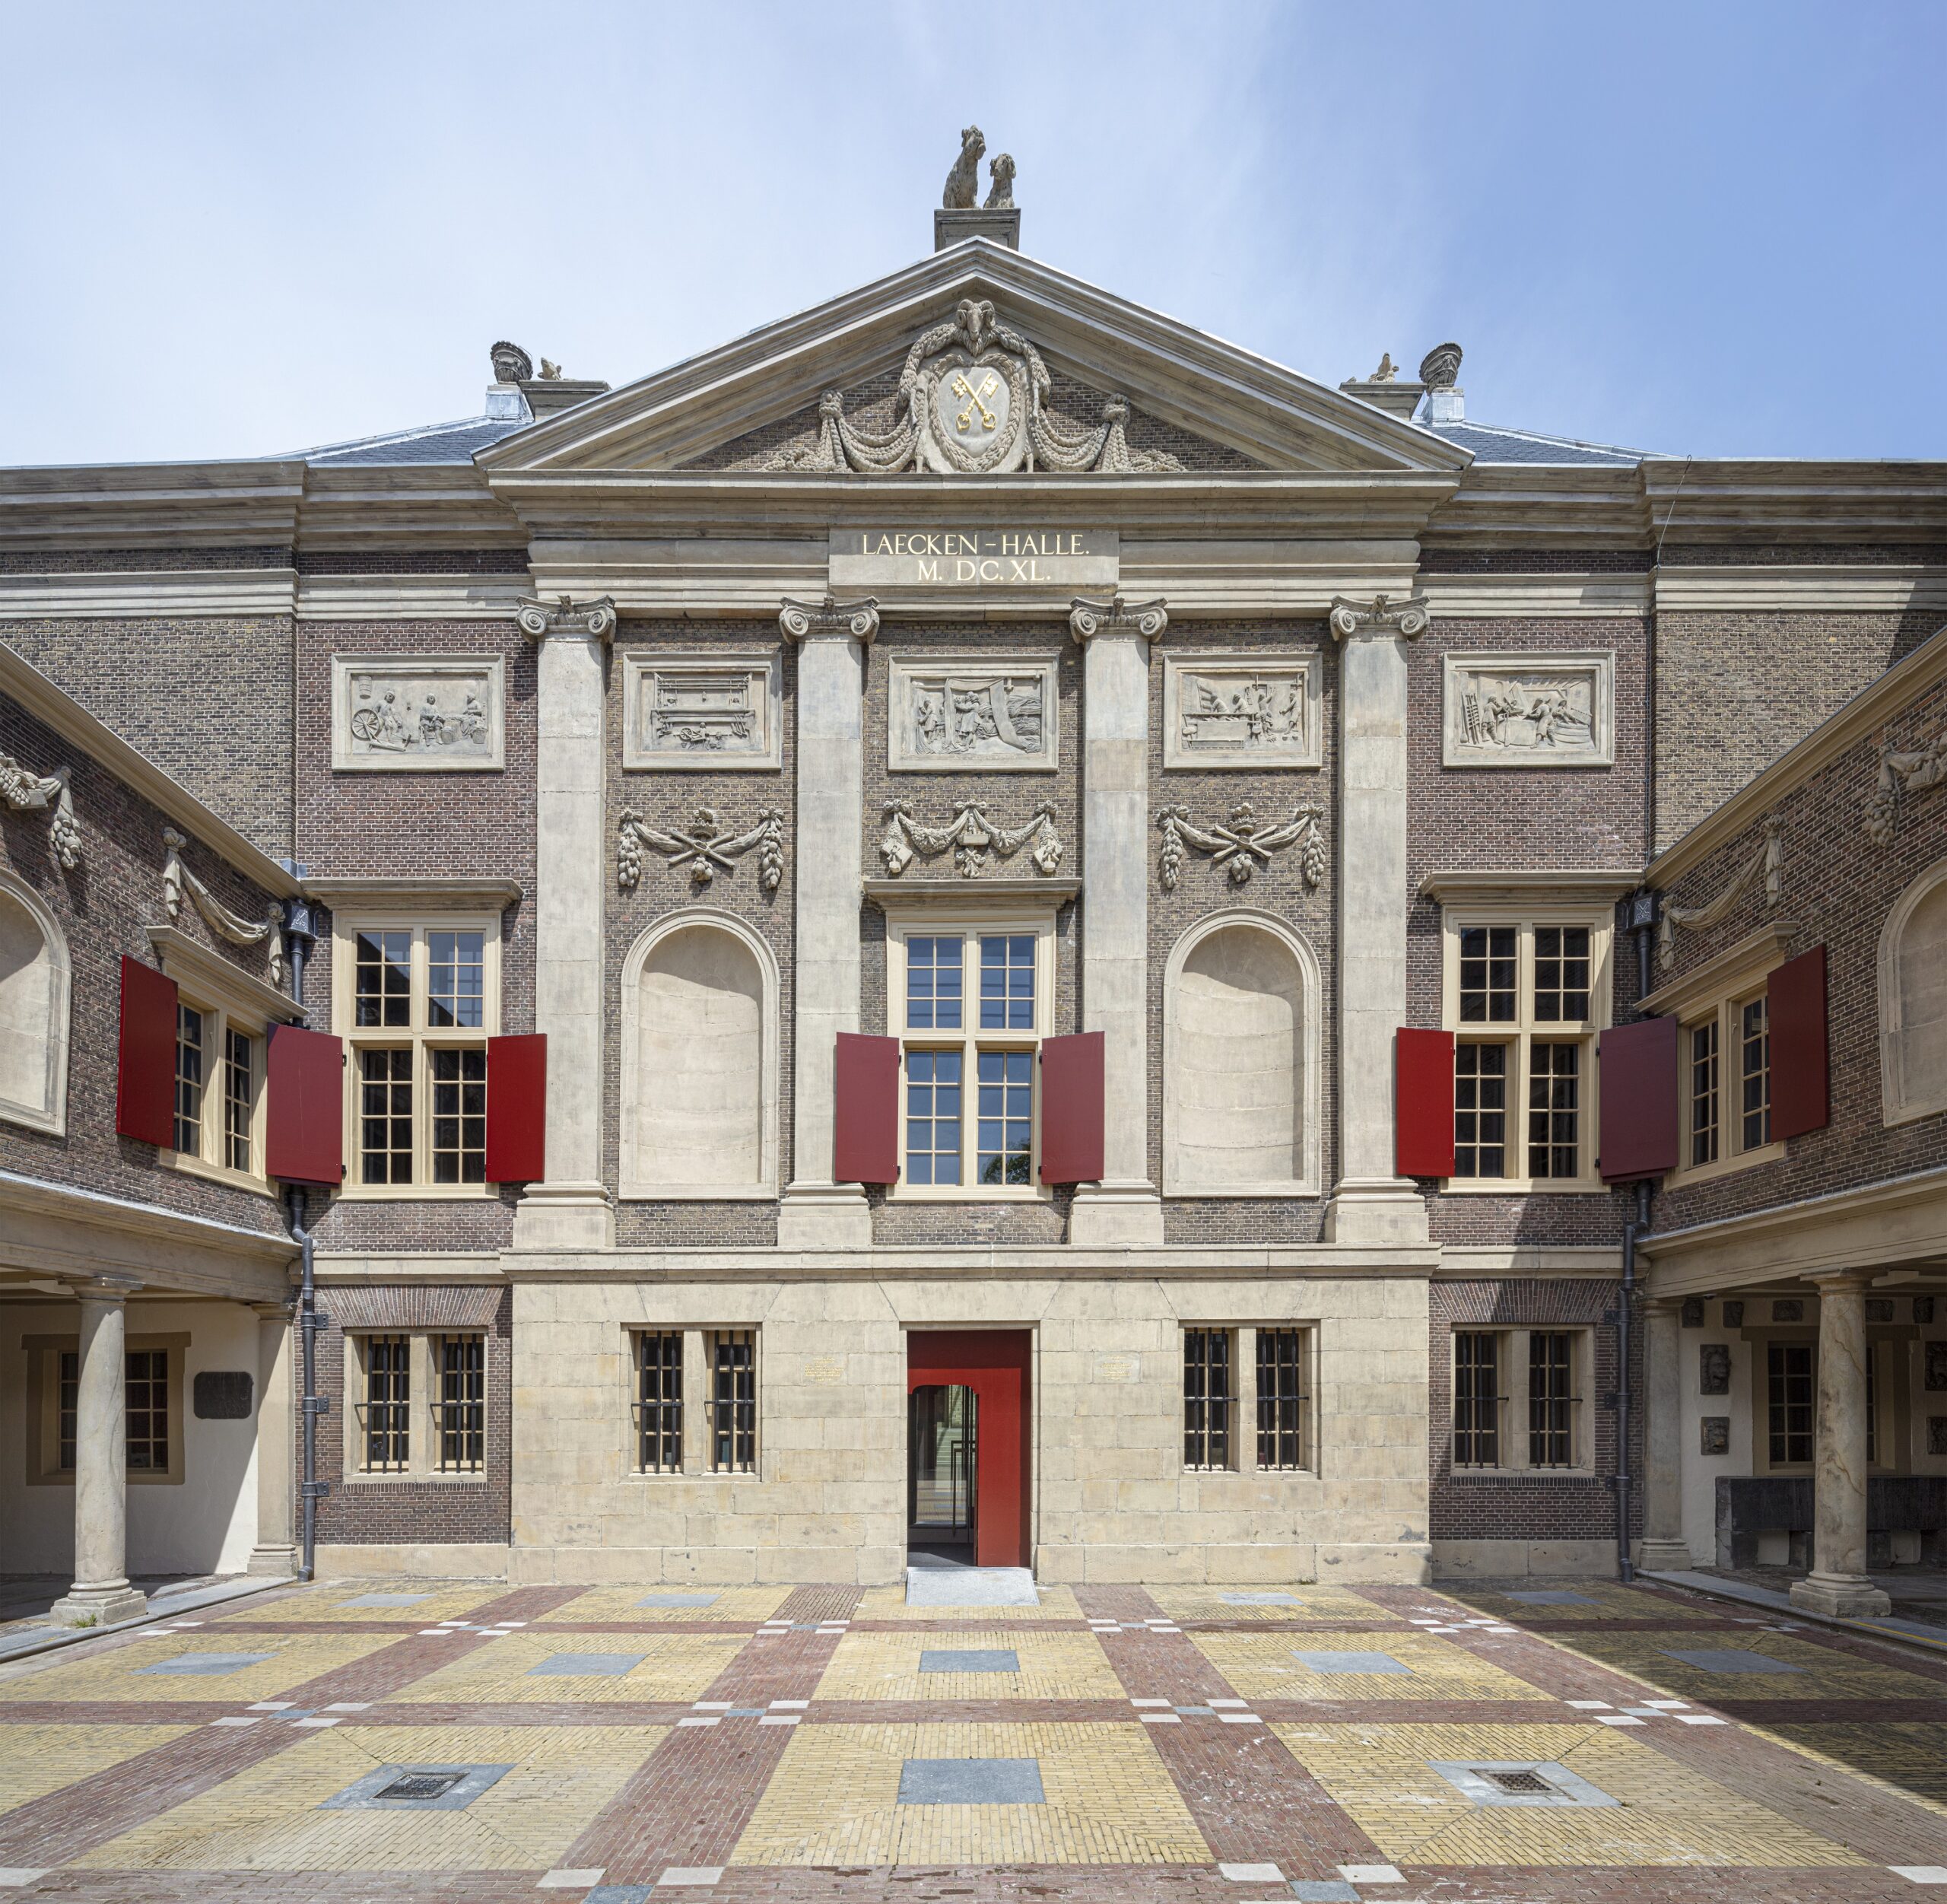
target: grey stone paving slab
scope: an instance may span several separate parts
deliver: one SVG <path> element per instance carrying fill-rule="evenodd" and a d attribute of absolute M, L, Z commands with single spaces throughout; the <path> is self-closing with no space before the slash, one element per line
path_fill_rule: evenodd
<path fill-rule="evenodd" d="M 321 1810 L 449 1811 L 464 1809 L 514 1767 L 511 1763 L 492 1764 L 394 1764 L 381 1766 L 319 1805 Z M 417 1776 L 438 1779 L 453 1778 L 456 1781 L 439 1795 L 427 1798 L 383 1797 L 380 1795 L 399 1782 Z"/>
<path fill-rule="evenodd" d="M 1352 1884 L 1342 1880 L 1301 1880 L 1293 1881 L 1291 1888 L 1293 1895 L 1302 1904 L 1361 1904 L 1361 1893 Z"/>
<path fill-rule="evenodd" d="M 638 1607 L 668 1608 L 703 1608 L 714 1605 L 721 1596 L 718 1594 L 656 1593 L 646 1595 L 634 1604 Z"/>
<path fill-rule="evenodd" d="M 1020 1672 L 1018 1652 L 1012 1649 L 926 1649 L 922 1651 L 919 1670 L 923 1674 L 1011 1674 Z"/>
<path fill-rule="evenodd" d="M 1357 1651 L 1310 1651 L 1294 1649 L 1294 1654 L 1310 1670 L 1322 1675 L 1410 1674 L 1412 1669 L 1385 1652 Z"/>
<path fill-rule="evenodd" d="M 1039 1606 L 1040 1601 L 1031 1571 L 1025 1568 L 908 1568 L 907 1604 L 945 1607 L 970 1606 Z"/>
<path fill-rule="evenodd" d="M 399 1593 L 373 1592 L 363 1594 L 341 1604 L 341 1610 L 355 1608 L 401 1608 L 418 1604 L 433 1597 L 430 1592 Z"/>
<path fill-rule="evenodd" d="M 1303 1604 L 1297 1595 L 1277 1591 L 1225 1592 L 1220 1597 L 1223 1604 L 1243 1606 L 1297 1606 Z"/>
<path fill-rule="evenodd" d="M 1665 1654 L 1707 1672 L 1718 1674 L 1802 1674 L 1807 1669 L 1757 1652 L 1741 1649 L 1703 1649 L 1684 1651 L 1663 1648 Z"/>
<path fill-rule="evenodd" d="M 238 1671 L 274 1658 L 274 1653 L 190 1653 L 132 1670 L 138 1674 L 202 1676 L 218 1676 Z"/>
<path fill-rule="evenodd" d="M 902 1804 L 1013 1804 L 1047 1802 L 1037 1759 L 971 1758 L 968 1759 L 908 1759 L 904 1762 L 897 1801 Z"/>
<path fill-rule="evenodd" d="M 1596 1605 L 1600 1603 L 1590 1597 L 1565 1589 L 1510 1591 L 1504 1597 L 1522 1604 L 1539 1606 L 1566 1605 Z"/>
<path fill-rule="evenodd" d="M 564 1677 L 625 1677 L 646 1655 L 641 1653 L 615 1653 L 573 1652 L 555 1654 L 532 1667 L 529 1676 Z"/>

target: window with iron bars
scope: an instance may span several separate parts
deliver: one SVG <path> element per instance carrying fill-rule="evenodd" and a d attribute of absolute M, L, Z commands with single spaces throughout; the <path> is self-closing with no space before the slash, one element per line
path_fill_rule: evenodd
<path fill-rule="evenodd" d="M 1232 1422 L 1235 1399 L 1233 1384 L 1233 1337 L 1228 1330 L 1190 1329 L 1183 1333 L 1184 1466 L 1196 1470 L 1224 1470 L 1231 1467 Z"/>
<path fill-rule="evenodd" d="M 1535 1331 L 1529 1336 L 1529 1467 L 1570 1467 L 1576 1465 L 1575 1434 L 1578 1400 L 1574 1393 L 1574 1337 L 1567 1331 Z"/>
<path fill-rule="evenodd" d="M 641 1331 L 637 1337 L 637 1398 L 634 1407 L 637 1440 L 637 1471 L 646 1473 L 680 1473 L 683 1465 L 684 1338 L 681 1331 Z"/>
<path fill-rule="evenodd" d="M 712 1470 L 719 1473 L 751 1473 L 756 1470 L 757 1434 L 755 1330 L 722 1330 L 711 1332 L 709 1340 L 712 1384 L 710 1405 Z"/>
<path fill-rule="evenodd" d="M 1259 1327 L 1256 1332 L 1257 1466 L 1263 1470 L 1299 1470 L 1307 1467 L 1307 1387 L 1306 1371 L 1308 1330 Z"/>
<path fill-rule="evenodd" d="M 402 1473 L 408 1468 L 410 1459 L 410 1337 L 400 1334 L 370 1336 L 364 1341 L 364 1398 L 360 1410 L 364 1450 L 364 1470 L 370 1473 Z"/>
<path fill-rule="evenodd" d="M 439 1339 L 440 1406 L 440 1471 L 449 1473 L 478 1473 L 484 1464 L 484 1337 L 470 1335 L 446 1335 Z"/>
<path fill-rule="evenodd" d="M 1500 1465 L 1500 1340 L 1492 1331 L 1460 1331 L 1453 1337 L 1453 1464 L 1459 1467 L 1494 1467 Z"/>

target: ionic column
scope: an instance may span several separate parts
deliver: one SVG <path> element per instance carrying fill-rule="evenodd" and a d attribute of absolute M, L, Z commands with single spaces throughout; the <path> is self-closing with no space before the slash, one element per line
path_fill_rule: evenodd
<path fill-rule="evenodd" d="M 1828 1616 L 1856 1617 L 1889 1613 L 1890 1599 L 1867 1578 L 1867 1397 L 1864 1292 L 1870 1276 L 1847 1273 L 1814 1279 L 1820 1292 L 1815 1461 L 1814 1546 L 1812 1571 L 1790 1588 L 1793 1604 Z"/>
<path fill-rule="evenodd" d="M 1682 1534 L 1682 1402 L 1681 1305 L 1674 1300 L 1656 1300 L 1647 1305 L 1645 1357 L 1644 1524 L 1636 1564 L 1644 1570 L 1684 1571 L 1693 1565 L 1691 1552 Z"/>
<path fill-rule="evenodd" d="M 75 1558 L 74 1585 L 49 1614 L 58 1624 L 101 1626 L 138 1616 L 147 1609 L 146 1597 L 131 1585 L 126 1573 L 125 1299 L 132 1286 L 102 1279 L 78 1289 L 81 1311 L 75 1462 Z"/>
<path fill-rule="evenodd" d="M 796 873 L 792 1175 L 780 1204 L 779 1246 L 789 1248 L 846 1248 L 870 1246 L 871 1214 L 862 1186 L 834 1181 L 836 1035 L 859 1029 L 863 806 L 862 713 L 866 650 L 878 631 L 876 603 L 870 599 L 843 605 L 829 597 L 820 606 L 786 600 L 780 618 L 783 637 L 799 647 L 796 705 Z"/>
<path fill-rule="evenodd" d="M 1070 628 L 1085 650 L 1081 828 L 1085 893 L 1081 913 L 1081 1020 L 1083 1030 L 1104 1032 L 1104 1178 L 1097 1184 L 1078 1186 L 1069 1219 L 1069 1241 L 1083 1245 L 1163 1243 L 1161 1200 L 1148 1175 L 1148 897 L 1150 852 L 1148 757 L 1149 650 L 1167 625 L 1162 599 L 1131 605 L 1116 597 L 1107 602 L 1078 597 L 1072 606 Z"/>
<path fill-rule="evenodd" d="M 557 1250 L 605 1249 L 614 1243 L 614 1215 L 602 1176 L 605 900 L 608 861 L 605 816 L 605 645 L 617 623 L 614 602 L 608 596 L 581 603 L 524 599 L 519 618 L 522 631 L 538 643 L 535 1028 L 547 1035 L 546 1181 L 529 1187 L 516 1211 L 515 1248 Z"/>
<path fill-rule="evenodd" d="M 297 1571 L 297 1548 L 294 1534 L 294 1397 L 291 1308 L 285 1304 L 253 1305 L 259 1323 L 257 1377 L 256 1460 L 257 1530 L 256 1543 L 246 1565 L 249 1574 L 287 1578 Z"/>
<path fill-rule="evenodd" d="M 1408 687 L 1406 644 L 1425 631 L 1428 615 L 1420 598 L 1394 604 L 1382 596 L 1367 605 L 1336 599 L 1329 621 L 1340 644 L 1340 796 L 1339 803 L 1339 1177 L 1323 1220 L 1326 1241 L 1415 1244 L 1429 1238 L 1425 1204 L 1411 1181 L 1395 1175 L 1395 1033 L 1406 1018 Z"/>

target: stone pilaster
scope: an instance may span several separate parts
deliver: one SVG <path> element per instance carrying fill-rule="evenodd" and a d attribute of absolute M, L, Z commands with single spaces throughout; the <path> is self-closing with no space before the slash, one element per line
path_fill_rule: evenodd
<path fill-rule="evenodd" d="M 1815 1279 L 1820 1293 L 1815 1437 L 1813 1565 L 1810 1574 L 1790 1587 L 1793 1604 L 1828 1616 L 1855 1618 L 1890 1613 L 1890 1597 L 1867 1578 L 1867 1394 L 1865 1292 L 1870 1276 L 1849 1273 Z"/>
<path fill-rule="evenodd" d="M 257 1533 L 246 1571 L 251 1575 L 287 1577 L 296 1572 L 297 1551 L 294 1533 L 294 1394 L 291 1308 L 281 1303 L 253 1305 L 259 1324 L 257 1378 L 256 1460 Z"/>
<path fill-rule="evenodd" d="M 138 1616 L 147 1610 L 146 1596 L 132 1585 L 126 1572 L 125 1298 L 134 1285 L 103 1278 L 78 1289 L 81 1308 L 75 1489 L 75 1578 L 71 1590 L 49 1612 L 56 1623 L 79 1626 L 106 1625 Z"/>
<path fill-rule="evenodd" d="M 1428 618 L 1423 599 L 1393 602 L 1381 596 L 1369 604 L 1335 599 L 1329 621 L 1341 645 L 1339 892 L 1339 1177 L 1325 1215 L 1323 1238 L 1331 1242 L 1424 1244 L 1429 1238 L 1425 1203 L 1411 1181 L 1395 1175 L 1395 1031 L 1406 1022 L 1406 856 L 1408 772 L 1406 644 L 1425 631 Z"/>
<path fill-rule="evenodd" d="M 1071 631 L 1085 649 L 1081 827 L 1085 893 L 1081 911 L 1081 1021 L 1083 1030 L 1104 1032 L 1104 1176 L 1099 1184 L 1078 1186 L 1069 1216 L 1069 1241 L 1080 1245 L 1163 1243 L 1161 1200 L 1148 1175 L 1147 1012 L 1148 976 L 1148 897 L 1151 847 L 1148 774 L 1149 650 L 1167 627 L 1163 600 L 1131 605 L 1118 596 L 1107 601 L 1077 597 L 1072 607 Z"/>
<path fill-rule="evenodd" d="M 1643 1570 L 1688 1570 L 1694 1564 L 1689 1548 L 1683 1538 L 1682 1520 L 1682 1419 L 1681 1305 L 1673 1300 L 1656 1300 L 1647 1307 L 1645 1347 L 1644 1531 L 1637 1555 L 1637 1565 Z"/>
<path fill-rule="evenodd" d="M 779 1246 L 792 1248 L 850 1248 L 871 1244 L 871 1213 L 861 1186 L 834 1181 L 836 1035 L 859 1028 L 863 803 L 862 712 L 865 653 L 879 626 L 875 601 L 843 603 L 829 597 L 821 605 L 786 600 L 780 618 L 784 638 L 798 645 L 796 742 L 797 832 L 800 841 L 817 841 L 817 850 L 799 853 L 796 870 L 792 1175 L 780 1204 Z"/>
<path fill-rule="evenodd" d="M 605 901 L 608 862 L 605 833 L 605 645 L 617 624 L 613 601 L 605 596 L 589 602 L 523 600 L 519 625 L 540 647 L 537 675 L 535 1028 L 547 1035 L 546 1181 L 529 1187 L 516 1211 L 516 1248 L 567 1250 L 611 1248 L 615 1215 L 602 1177 Z"/>

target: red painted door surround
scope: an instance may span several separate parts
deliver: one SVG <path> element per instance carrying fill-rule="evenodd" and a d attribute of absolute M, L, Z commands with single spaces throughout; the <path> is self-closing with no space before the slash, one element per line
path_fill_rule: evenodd
<path fill-rule="evenodd" d="M 976 1565 L 984 1566 L 1029 1566 L 1028 1518 L 1030 1457 L 1029 1416 L 1031 1333 L 1026 1330 L 913 1330 L 908 1333 L 908 1393 L 930 1384 L 960 1385 L 972 1389 L 977 1400 Z"/>

